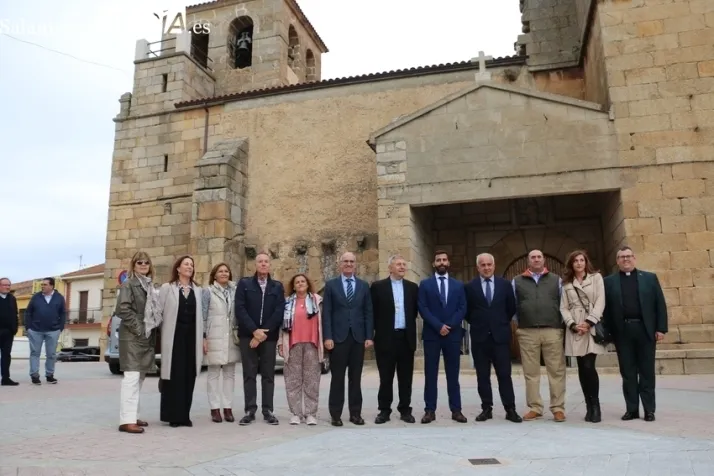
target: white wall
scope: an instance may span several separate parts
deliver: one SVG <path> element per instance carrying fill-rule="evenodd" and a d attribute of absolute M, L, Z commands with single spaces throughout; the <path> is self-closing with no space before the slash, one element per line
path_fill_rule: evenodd
<path fill-rule="evenodd" d="M 102 294 L 104 283 L 104 277 L 96 277 L 96 278 L 72 280 L 70 290 L 70 310 L 78 310 L 80 301 L 79 294 L 82 291 L 88 291 L 88 309 L 98 309 L 102 307 Z"/>

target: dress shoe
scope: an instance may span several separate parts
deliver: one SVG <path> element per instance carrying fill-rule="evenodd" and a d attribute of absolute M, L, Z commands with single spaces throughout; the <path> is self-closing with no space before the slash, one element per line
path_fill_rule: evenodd
<path fill-rule="evenodd" d="M 644 420 L 647 422 L 651 422 L 655 421 L 655 416 L 654 412 L 645 412 Z"/>
<path fill-rule="evenodd" d="M 620 420 L 627 421 L 635 419 L 639 419 L 640 417 L 638 412 L 633 412 L 627 411 L 621 418 L 622 419 Z"/>
<path fill-rule="evenodd" d="M 234 415 L 233 417 L 232 409 L 228 408 L 224 408 L 223 410 L 223 414 L 225 421 L 233 423 L 235 420 Z"/>
<path fill-rule="evenodd" d="M 332 418 L 331 423 L 332 426 L 338 427 L 342 427 L 343 425 L 341 418 Z"/>
<path fill-rule="evenodd" d="M 148 422 L 138 419 L 137 420 L 137 426 L 142 427 L 148 427 Z"/>
<path fill-rule="evenodd" d="M 387 412 L 380 412 L 375 419 L 375 424 L 383 424 L 389 421 L 390 421 L 390 414 Z"/>
<path fill-rule="evenodd" d="M 515 409 L 510 409 L 506 410 L 506 420 L 516 423 L 521 423 L 523 420 L 517 413 Z"/>
<path fill-rule="evenodd" d="M 554 421 L 557 422 L 565 422 L 566 420 L 566 418 L 564 412 L 560 411 L 556 411 L 555 413 L 554 411 Z"/>
<path fill-rule="evenodd" d="M 273 425 L 277 425 L 279 424 L 279 420 L 277 418 L 272 412 L 267 412 L 269 413 L 264 414 L 264 420 L 269 424 Z"/>
<path fill-rule="evenodd" d="M 239 422 L 239 425 L 244 426 L 251 424 L 255 419 L 255 413 L 251 412 L 249 412 L 244 415 Z"/>
<path fill-rule="evenodd" d="M 476 422 L 483 422 L 485 421 L 493 418 L 492 408 L 489 407 L 482 410 L 482 411 L 475 419 Z"/>
<path fill-rule="evenodd" d="M 523 420 L 526 421 L 531 421 L 542 418 L 542 414 L 537 413 L 534 411 L 530 410 L 523 416 Z"/>
<path fill-rule="evenodd" d="M 220 423 L 223 421 L 219 409 L 211 409 L 211 412 L 210 410 L 212 421 L 215 423 Z"/>
<path fill-rule="evenodd" d="M 598 423 L 602 421 L 601 409 L 598 397 L 591 397 L 591 420 L 589 420 L 593 423 Z"/>
<path fill-rule="evenodd" d="M 364 425 L 365 423 L 362 417 L 358 415 L 354 415 L 350 417 L 349 421 L 354 424 L 360 426 Z"/>
<path fill-rule="evenodd" d="M 19 384 L 19 383 L 8 378 L 7 379 L 3 379 L 0 383 L 1 386 L 18 386 Z"/>
<path fill-rule="evenodd" d="M 456 412 L 452 412 L 452 420 L 453 420 L 460 423 L 467 423 L 467 419 L 463 414 L 461 411 L 454 411 Z"/>
<path fill-rule="evenodd" d="M 187 420 L 187 421 L 181 424 L 182 426 L 191 427 L 193 426 L 193 424 L 191 420 Z"/>
<path fill-rule="evenodd" d="M 421 420 L 422 425 L 423 424 L 427 424 L 432 422 L 436 420 L 435 413 L 436 412 L 427 410 Z"/>
<path fill-rule="evenodd" d="M 411 413 L 403 413 L 405 414 L 401 414 L 400 419 L 402 421 L 413 424 L 416 421 L 414 417 Z"/>
<path fill-rule="evenodd" d="M 181 426 L 183 426 L 179 423 L 175 422 L 172 422 L 168 425 L 172 428 L 177 428 Z"/>
<path fill-rule="evenodd" d="M 119 426 L 119 431 L 121 432 L 125 432 L 129 433 L 136 434 L 144 433 L 145 429 L 135 424 L 124 424 Z"/>

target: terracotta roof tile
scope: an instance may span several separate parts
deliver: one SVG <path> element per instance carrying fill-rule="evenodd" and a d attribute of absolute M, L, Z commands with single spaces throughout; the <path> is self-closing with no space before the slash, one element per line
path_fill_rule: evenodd
<path fill-rule="evenodd" d="M 11 291 L 14 291 L 14 295 L 24 295 L 32 293 L 33 284 L 35 280 L 26 280 L 28 281 L 23 281 L 15 283 L 12 283 L 11 287 Z"/>
<path fill-rule="evenodd" d="M 292 92 L 326 88 L 344 85 L 365 83 L 375 81 L 449 72 L 474 69 L 478 69 L 478 64 L 470 61 L 415 67 L 404 69 L 346 77 L 336 78 L 319 81 L 305 82 L 289 85 L 258 89 L 242 92 L 179 102 L 174 105 L 179 108 L 201 105 L 215 104 L 251 98 L 268 96 Z M 527 56 L 508 56 L 494 59 L 486 62 L 487 67 L 493 67 L 517 65 L 525 64 Z"/>
<path fill-rule="evenodd" d="M 92 266 L 81 269 L 76 271 L 61 275 L 61 279 L 81 277 L 82 276 L 104 273 L 105 268 L 105 264 L 103 263 L 101 264 Z"/>

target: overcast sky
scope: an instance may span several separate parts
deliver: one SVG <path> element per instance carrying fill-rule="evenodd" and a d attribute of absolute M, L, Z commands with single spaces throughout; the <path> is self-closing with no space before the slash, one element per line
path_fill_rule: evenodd
<path fill-rule="evenodd" d="M 14 282 L 70 272 L 84 266 L 103 263 L 114 126 L 112 119 L 119 112 L 119 95 L 131 91 L 135 42 L 140 38 L 156 41 L 162 28 L 151 12 L 183 8 L 185 0 L 0 0 L 0 173 L 0 189 L 3 203 L 0 221 L 0 276 L 9 276 Z M 514 55 L 513 47 L 521 28 L 518 0 L 298 0 L 302 8 L 331 51 L 323 56 L 323 79 L 425 65 L 468 60 L 483 50 L 494 57 Z M 79 58 L 85 62 L 13 39 L 7 35 Z"/>

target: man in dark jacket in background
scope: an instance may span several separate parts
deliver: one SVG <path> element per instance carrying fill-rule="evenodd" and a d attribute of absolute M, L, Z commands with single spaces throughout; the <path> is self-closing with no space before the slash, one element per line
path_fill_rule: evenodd
<path fill-rule="evenodd" d="M 41 284 L 42 290 L 32 296 L 24 315 L 24 323 L 30 346 L 30 376 L 33 384 L 40 385 L 39 368 L 39 363 L 43 342 L 45 347 L 46 358 L 45 365 L 45 374 L 47 383 L 54 384 L 58 382 L 54 377 L 56 357 L 56 350 L 60 335 L 65 326 L 66 318 L 66 309 L 65 298 L 55 290 L 55 278 L 48 277 L 43 279 Z"/>
<path fill-rule="evenodd" d="M 10 293 L 11 281 L 7 278 L 0 278 L 0 372 L 1 378 L 0 385 L 5 386 L 15 386 L 19 384 L 10 378 L 10 371 L 11 353 L 14 337 L 18 329 L 18 312 L 17 303 L 14 295 Z"/>
<path fill-rule="evenodd" d="M 245 416 L 240 420 L 239 425 L 247 425 L 254 421 L 257 408 L 257 375 L 259 370 L 261 375 L 261 404 L 264 421 L 275 426 L 279 423 L 273 412 L 274 382 L 277 341 L 284 314 L 285 302 L 284 288 L 281 282 L 273 279 L 270 275 L 270 257 L 265 253 L 260 253 L 255 257 L 256 271 L 255 276 L 242 278 L 237 285 L 235 301 L 235 313 L 240 341 L 240 349 L 243 377 L 245 409 Z"/>

